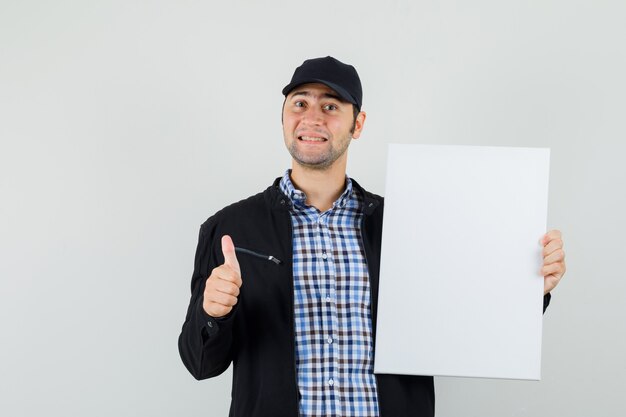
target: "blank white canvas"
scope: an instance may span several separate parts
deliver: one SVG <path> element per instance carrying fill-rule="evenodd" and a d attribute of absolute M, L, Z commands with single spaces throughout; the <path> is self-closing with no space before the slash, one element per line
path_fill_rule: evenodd
<path fill-rule="evenodd" d="M 540 380 L 543 291 L 543 279 L 539 273 L 542 263 L 540 238 L 546 229 L 550 149 L 463 146 L 389 145 L 375 357 L 375 373 L 526 379 Z"/>

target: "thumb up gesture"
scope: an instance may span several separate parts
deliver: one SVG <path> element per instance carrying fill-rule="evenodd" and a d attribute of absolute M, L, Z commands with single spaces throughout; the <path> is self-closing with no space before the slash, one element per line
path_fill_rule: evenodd
<path fill-rule="evenodd" d="M 222 250 L 224 257 L 225 263 L 213 269 L 211 274 L 207 280 L 204 292 L 203 308 L 207 314 L 215 318 L 226 316 L 237 302 L 242 282 L 240 269 L 232 239 L 228 235 L 224 235 L 221 240 Z"/>

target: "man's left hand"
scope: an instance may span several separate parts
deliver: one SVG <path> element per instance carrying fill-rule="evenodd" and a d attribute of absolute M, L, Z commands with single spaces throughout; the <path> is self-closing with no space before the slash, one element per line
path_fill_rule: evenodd
<path fill-rule="evenodd" d="M 540 273 L 544 276 L 544 295 L 551 291 L 556 287 L 566 271 L 565 258 L 565 253 L 563 249 L 562 233 L 558 230 L 551 230 L 542 237 L 540 242 L 543 247 L 543 266 Z"/>

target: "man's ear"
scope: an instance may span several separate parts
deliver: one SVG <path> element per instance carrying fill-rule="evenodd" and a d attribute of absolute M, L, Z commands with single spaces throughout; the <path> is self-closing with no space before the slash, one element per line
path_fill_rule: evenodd
<path fill-rule="evenodd" d="M 354 130 L 352 134 L 352 138 L 357 140 L 360 136 L 366 119 L 366 114 L 364 111 L 360 111 L 356 118 L 354 125 Z"/>
<path fill-rule="evenodd" d="M 281 125 L 285 124 L 284 123 L 284 109 L 286 102 L 286 98 L 288 97 L 285 97 L 285 98 L 282 105 L 281 112 Z"/>

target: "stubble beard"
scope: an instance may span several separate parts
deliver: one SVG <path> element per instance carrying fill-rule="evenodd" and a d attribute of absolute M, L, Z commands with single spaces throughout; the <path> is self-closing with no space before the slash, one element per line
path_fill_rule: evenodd
<path fill-rule="evenodd" d="M 302 166 L 310 169 L 321 170 L 326 170 L 332 166 L 347 150 L 350 142 L 351 136 L 345 140 L 340 142 L 341 147 L 337 148 L 331 146 L 323 153 L 312 156 L 304 155 L 297 147 L 299 139 L 295 138 L 287 148 L 293 159 L 297 163 Z"/>

